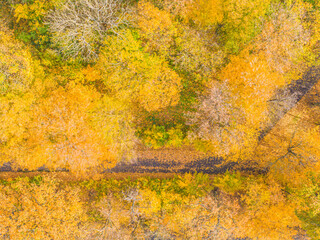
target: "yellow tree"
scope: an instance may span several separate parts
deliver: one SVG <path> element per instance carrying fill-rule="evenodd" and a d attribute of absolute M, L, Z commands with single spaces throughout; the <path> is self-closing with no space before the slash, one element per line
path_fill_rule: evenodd
<path fill-rule="evenodd" d="M 257 129 L 261 126 L 263 126 L 264 119 L 266 116 L 267 106 L 267 102 L 273 95 L 276 89 L 283 86 L 287 83 L 283 76 L 275 72 L 270 67 L 266 59 L 265 54 L 262 53 L 258 54 L 251 54 L 245 50 L 239 55 L 231 58 L 230 63 L 223 69 L 220 78 L 227 83 L 232 94 L 232 95 L 236 96 L 236 105 L 245 111 L 247 124 Z"/>
<path fill-rule="evenodd" d="M 107 168 L 114 166 L 118 159 L 117 152 L 112 144 L 117 139 L 106 139 L 105 135 L 114 137 L 116 131 L 122 130 L 120 126 L 114 129 L 109 125 L 117 122 L 106 114 L 101 117 L 91 112 L 95 109 L 101 95 L 92 88 L 83 86 L 72 82 L 67 85 L 66 90 L 60 87 L 54 91 L 46 98 L 41 99 L 33 109 L 32 114 L 32 121 L 29 125 L 25 140 L 15 148 L 16 160 L 17 165 L 23 167 L 30 169 L 36 169 L 44 165 L 50 169 L 63 168 L 67 168 L 74 172 L 81 173 L 85 172 L 87 169 L 99 166 Z M 109 105 L 105 112 L 110 111 L 110 114 L 115 111 L 113 106 Z M 105 132 L 106 129 L 113 132 Z M 102 126 L 102 129 L 97 128 Z"/>
<path fill-rule="evenodd" d="M 178 16 L 183 19 L 187 23 L 192 21 L 202 28 L 210 27 L 222 22 L 224 13 L 223 8 L 223 0 L 175 0 L 171 1 L 167 0 L 163 0 L 163 5 L 165 9 L 173 14 L 173 16 Z"/>
<path fill-rule="evenodd" d="M 71 188 L 70 186 L 62 187 L 59 181 L 51 177 L 36 177 L 33 182 L 26 178 L 17 179 L 6 184 L 1 184 L 0 189 L 0 197 L 1 201 L 0 214 L 0 236 L 5 238 L 21 240 L 24 239 L 64 239 L 69 238 L 74 239 L 79 236 L 79 225 L 88 218 L 86 218 L 85 206 L 80 196 L 80 189 L 76 187 Z"/>
<path fill-rule="evenodd" d="M 315 240 L 319 238 L 320 230 L 319 226 L 320 200 L 319 192 L 320 188 L 320 184 L 318 172 L 313 172 L 308 174 L 308 178 L 304 179 L 304 181 L 300 188 L 295 192 L 295 198 L 299 204 L 296 213 L 302 223 L 303 228 L 307 234 L 309 238 Z"/>
<path fill-rule="evenodd" d="M 179 35 L 175 40 L 175 46 L 176 46 L 174 54 L 171 55 L 170 58 L 178 70 L 191 76 L 192 76 L 192 81 L 199 83 L 205 84 L 212 76 L 216 74 L 218 68 L 222 65 L 225 55 L 221 49 L 221 46 L 213 38 L 215 37 L 210 34 L 208 34 L 204 31 L 195 29 L 186 25 L 180 24 L 182 25 L 177 25 L 179 31 Z"/>
<path fill-rule="evenodd" d="M 266 180 L 266 182 L 262 182 L 260 178 L 249 180 L 244 193 L 241 198 L 245 205 L 245 210 L 243 213 L 247 219 L 245 226 L 242 226 L 244 231 L 244 235 L 251 238 L 260 237 L 264 239 L 292 239 L 293 236 L 297 234 L 301 223 L 295 214 L 295 204 L 288 198 L 284 194 L 280 185 L 271 178 Z"/>
<path fill-rule="evenodd" d="M 139 34 L 147 51 L 152 52 L 156 52 L 162 55 L 166 56 L 169 54 L 169 50 L 173 42 L 174 37 L 177 35 L 177 31 L 169 13 L 156 7 L 149 2 L 143 0 L 139 2 L 137 8 L 137 18 L 136 25 L 140 30 Z"/>
<path fill-rule="evenodd" d="M 135 133 L 135 129 L 133 123 L 135 119 L 131 109 L 127 102 L 121 101 L 107 96 L 103 96 L 99 101 L 95 101 L 94 105 L 90 113 L 90 124 L 96 131 L 100 133 L 104 143 L 108 146 L 110 154 L 115 157 L 118 161 L 123 160 L 129 161 L 134 160 L 136 156 L 135 151 L 137 140 Z"/>
<path fill-rule="evenodd" d="M 264 54 L 250 54 L 246 49 L 237 56 L 232 57 L 230 63 L 221 71 L 220 78 L 222 83 L 214 83 L 209 87 L 207 96 L 203 98 L 198 106 L 193 120 L 196 125 L 196 137 L 208 141 L 209 148 L 221 156 L 232 156 L 233 159 L 242 158 L 246 158 L 251 154 L 258 140 L 259 135 L 266 122 L 268 106 L 268 101 L 273 95 L 275 90 L 279 87 L 285 85 L 286 81 L 282 76 L 272 70 L 265 58 Z"/>
<path fill-rule="evenodd" d="M 2 25 L 0 27 L 0 124 L 0 151 L 2 155 L 1 161 L 8 161 L 12 160 L 10 150 L 12 148 L 18 143 L 23 140 L 27 125 L 30 120 L 30 109 L 35 100 L 35 93 L 38 89 L 34 86 L 39 82 L 39 78 L 42 74 L 42 70 L 35 61 L 32 60 L 31 54 L 28 48 L 15 39 L 12 33 Z"/>
<path fill-rule="evenodd" d="M 26 42 L 30 42 L 40 49 L 43 49 L 49 45 L 50 41 L 50 35 L 48 31 L 48 27 L 45 25 L 44 20 L 50 9 L 54 8 L 62 0 L 50 0 L 48 1 L 44 0 L 24 1 L 20 1 L 12 0 L 10 5 L 14 14 L 15 19 L 14 26 L 16 30 L 18 38 Z"/>
<path fill-rule="evenodd" d="M 100 143 L 99 138 L 95 132 L 88 126 L 86 110 L 87 112 L 94 97 L 94 93 L 82 86 L 71 87 L 67 90 L 60 88 L 56 90 L 47 98 L 41 99 L 39 104 L 33 108 L 32 122 L 28 128 L 27 140 L 17 150 L 17 164 L 29 169 L 36 169 L 44 164 L 51 169 L 59 167 L 66 167 L 75 170 L 84 170 L 88 167 L 97 165 L 98 160 L 107 159 L 106 155 L 107 151 Z"/>
<path fill-rule="evenodd" d="M 314 53 L 312 53 L 313 38 L 316 37 L 313 31 L 314 26 L 309 23 L 316 15 L 311 11 L 310 6 L 298 0 L 297 2 L 285 5 L 272 5 L 273 13 L 266 18 L 267 22 L 264 26 L 260 35 L 256 38 L 252 48 L 255 51 L 263 51 L 271 68 L 291 79 L 296 79 L 304 72 L 314 59 Z M 306 15 L 309 15 L 311 19 L 306 18 Z"/>
<path fill-rule="evenodd" d="M 245 47 L 247 43 L 257 35 L 260 31 L 262 26 L 263 20 L 268 10 L 271 0 L 264 1 L 248 0 L 241 1 L 233 0 L 227 0 L 223 2 L 224 19 L 222 23 L 225 36 L 224 37 L 225 45 L 228 51 L 233 52 L 237 52 Z"/>
<path fill-rule="evenodd" d="M 194 200 L 189 203 L 176 208 L 174 214 L 172 214 L 171 218 L 168 222 L 168 228 L 172 231 L 178 233 L 180 238 L 191 239 L 217 239 L 225 240 L 237 237 L 247 237 L 241 232 L 242 226 L 246 226 L 247 217 L 240 214 L 242 213 L 240 203 L 237 198 L 222 191 L 218 190 L 212 192 L 201 198 Z"/>
<path fill-rule="evenodd" d="M 262 167 L 269 170 L 275 178 L 295 185 L 303 183 L 304 179 L 305 173 L 311 170 L 319 170 L 320 149 L 318 144 L 320 139 L 319 120 L 318 91 L 319 93 L 319 85 L 317 84 L 294 108 L 290 110 L 264 138 L 259 144 L 255 151 L 254 159 Z"/>
<path fill-rule="evenodd" d="M 20 92 L 24 92 L 29 89 L 33 79 L 33 62 L 31 58 L 31 54 L 27 47 L 15 40 L 13 35 L 5 26 L 1 25 L 0 28 L 0 60 L 1 58 L 0 67 L 0 77 L 1 91 L 1 95 L 3 95 L 10 91 L 15 93 Z"/>
<path fill-rule="evenodd" d="M 222 22 L 224 16 L 223 7 L 223 0 L 194 0 L 192 5 L 191 14 L 191 19 L 193 20 L 202 27 L 208 27 Z"/>
<path fill-rule="evenodd" d="M 102 73 L 103 81 L 107 89 L 113 96 L 126 102 L 139 103 L 146 111 L 153 111 L 170 106 L 176 105 L 179 101 L 181 85 L 181 80 L 177 73 L 170 68 L 164 59 L 155 55 L 150 55 L 144 51 L 140 42 L 136 39 L 131 31 L 127 30 L 122 33 L 122 39 L 119 40 L 118 37 L 110 36 L 105 43 L 107 47 L 102 51 L 99 59 L 98 66 Z"/>

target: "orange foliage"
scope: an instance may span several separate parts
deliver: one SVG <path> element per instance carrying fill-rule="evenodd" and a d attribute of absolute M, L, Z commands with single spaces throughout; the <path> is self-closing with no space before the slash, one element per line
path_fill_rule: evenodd
<path fill-rule="evenodd" d="M 47 98 L 42 99 L 39 103 L 33 110 L 33 119 L 28 128 L 29 130 L 26 136 L 26 140 L 20 147 L 16 149 L 17 159 L 17 164 L 30 169 L 35 169 L 44 165 L 52 169 L 59 167 L 82 172 L 89 168 L 102 164 L 106 167 L 114 166 L 115 160 L 115 156 L 111 155 L 107 145 L 105 144 L 99 131 L 95 131 L 90 125 L 90 120 L 89 111 L 92 106 L 92 102 L 97 98 L 99 98 L 99 94 L 92 89 L 79 85 L 73 86 L 71 82 L 66 89 L 58 88 Z"/>
<path fill-rule="evenodd" d="M 287 83 L 283 77 L 271 69 L 266 59 L 264 54 L 251 54 L 247 51 L 244 51 L 238 56 L 231 58 L 231 62 L 223 69 L 220 77 L 228 83 L 231 92 L 235 98 L 235 104 L 245 112 L 246 118 L 246 124 L 254 127 L 255 128 L 259 128 L 263 123 L 267 108 L 267 102 L 272 96 L 277 88 L 284 86 Z"/>
<path fill-rule="evenodd" d="M 193 123 L 197 125 L 196 136 L 203 140 L 208 141 L 206 149 L 212 151 L 220 156 L 228 156 L 235 160 L 239 158 L 247 158 L 252 152 L 258 140 L 260 130 L 266 123 L 267 119 L 268 101 L 273 95 L 276 89 L 283 86 L 286 82 L 284 78 L 279 74 L 271 69 L 263 54 L 250 54 L 246 49 L 237 56 L 232 57 L 230 63 L 221 71 L 220 78 L 224 84 L 212 83 L 207 95 L 198 106 L 198 110 L 194 115 Z"/>

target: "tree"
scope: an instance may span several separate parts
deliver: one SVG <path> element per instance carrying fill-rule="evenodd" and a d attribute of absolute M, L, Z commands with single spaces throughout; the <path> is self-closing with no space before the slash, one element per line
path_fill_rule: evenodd
<path fill-rule="evenodd" d="M 50 177 L 37 177 L 32 180 L 25 177 L 11 181 L 7 184 L 1 184 L 0 189 L 0 198 L 2 203 L 0 209 L 0 236 L 5 239 L 55 239 L 77 238 L 79 235 L 79 225 L 86 220 L 85 206 L 80 196 L 80 188 L 71 186 L 62 187 L 59 181 Z"/>
<path fill-rule="evenodd" d="M 295 196 L 299 205 L 296 212 L 297 215 L 302 224 L 303 228 L 306 232 L 308 237 L 312 239 L 318 239 L 320 232 L 319 224 L 320 204 L 319 190 L 320 185 L 319 176 L 317 172 L 311 172 L 304 181 L 302 186 L 295 194 Z"/>
<path fill-rule="evenodd" d="M 160 55 L 166 56 L 170 53 L 169 49 L 173 43 L 174 38 L 177 34 L 177 30 L 174 25 L 173 21 L 171 19 L 171 15 L 167 12 L 159 9 L 154 6 L 149 2 L 143 0 L 139 2 L 137 8 L 137 21 L 136 25 L 140 30 L 139 35 L 142 40 L 144 46 L 148 52 L 156 52 Z"/>
<path fill-rule="evenodd" d="M 293 236 L 297 234 L 301 223 L 295 214 L 295 204 L 288 198 L 284 194 L 280 185 L 272 179 L 267 179 L 263 182 L 257 178 L 248 182 L 244 193 L 241 198 L 245 205 L 245 211 L 244 213 L 247 217 L 247 221 L 245 225 L 244 233 L 246 237 L 254 238 L 258 236 L 265 239 L 292 239 Z"/>
<path fill-rule="evenodd" d="M 209 28 L 221 22 L 223 19 L 224 12 L 223 11 L 223 1 L 219 0 L 175 0 L 171 1 L 167 0 L 164 0 L 163 3 L 164 8 L 175 16 L 183 19 L 185 23 L 192 22 L 196 23 L 200 28 Z"/>
<path fill-rule="evenodd" d="M 26 129 L 31 117 L 30 110 L 36 98 L 35 95 L 36 88 L 33 88 L 35 83 L 37 83 L 39 75 L 41 75 L 42 69 L 37 67 L 36 62 L 32 59 L 31 54 L 28 48 L 20 42 L 15 39 L 12 32 L 11 32 L 2 25 L 0 27 L 0 124 L 0 144 L 1 162 L 10 161 L 12 160 L 11 149 L 15 147 L 19 142 L 23 140 Z"/>
<path fill-rule="evenodd" d="M 214 83 L 209 87 L 207 97 L 200 99 L 199 104 L 196 108 L 193 121 L 196 125 L 196 137 L 207 141 L 209 150 L 211 149 L 220 156 L 232 156 L 232 159 L 242 158 L 246 158 L 251 155 L 260 133 L 260 129 L 264 127 L 267 119 L 268 101 L 273 95 L 276 89 L 283 86 L 286 82 L 284 78 L 270 68 L 263 54 L 250 54 L 246 49 L 237 56 L 232 57 L 230 62 L 227 66 L 223 68 L 220 74 L 221 83 Z"/>
<path fill-rule="evenodd" d="M 94 97 L 94 92 L 79 85 L 74 88 L 70 88 L 66 90 L 59 88 L 52 93 L 47 99 L 41 99 L 40 103 L 33 109 L 32 122 L 28 128 L 28 133 L 25 141 L 18 150 L 16 160 L 17 164 L 28 169 L 36 169 L 44 165 L 52 169 L 59 168 L 69 168 L 73 170 L 84 171 L 88 167 L 96 166 L 103 160 L 108 159 L 106 147 L 102 145 L 98 134 L 93 131 L 88 124 L 88 119 L 87 112 Z"/>
<path fill-rule="evenodd" d="M 223 10 L 223 1 L 221 0 L 194 0 L 192 5 L 191 14 L 191 19 L 201 27 L 205 27 L 203 28 L 214 26 L 222 22 L 224 13 Z"/>
<path fill-rule="evenodd" d="M 50 10 L 51 9 L 58 4 L 62 0 L 48 0 L 50 1 L 42 0 L 25 1 L 21 0 L 10 0 L 11 4 L 10 4 L 14 11 L 14 15 L 15 19 L 14 25 L 17 35 L 19 39 L 25 42 L 30 42 L 39 49 L 43 50 L 45 48 L 49 46 L 50 40 L 50 35 L 48 32 L 48 27 L 44 23 L 44 19 Z"/>
<path fill-rule="evenodd" d="M 238 56 L 231 58 L 231 62 L 223 69 L 220 76 L 228 85 L 232 94 L 237 96 L 236 105 L 245 112 L 246 118 L 246 123 L 256 129 L 264 125 L 267 107 L 267 102 L 274 94 L 275 90 L 283 86 L 288 83 L 281 75 L 271 69 L 265 57 L 264 53 L 256 54 L 250 54 L 245 50 Z"/>
<path fill-rule="evenodd" d="M 218 70 L 221 66 L 224 61 L 225 56 L 219 45 L 217 41 L 215 41 L 215 37 L 205 31 L 197 30 L 193 28 L 186 25 L 178 25 L 179 34 L 175 41 L 175 52 L 169 57 L 177 69 L 182 72 L 191 76 L 192 80 L 191 81 L 204 84 L 213 76 L 217 73 Z"/>
<path fill-rule="evenodd" d="M 260 32 L 263 25 L 263 21 L 268 10 L 271 1 L 260 1 L 258 2 L 254 0 L 237 1 L 235 0 L 227 0 L 223 2 L 224 18 L 222 22 L 222 30 L 224 34 L 223 39 L 227 51 L 233 53 L 237 53 L 245 47 L 249 41 L 253 39 Z"/>
<path fill-rule="evenodd" d="M 135 129 L 133 125 L 134 120 L 134 116 L 130 107 L 126 102 L 111 98 L 107 96 L 103 96 L 100 100 L 96 102 L 94 106 L 90 112 L 91 124 L 96 131 L 101 133 L 104 142 L 109 148 L 111 155 L 115 156 L 118 161 L 124 160 L 125 161 L 131 161 L 136 158 L 135 149 L 138 141 L 135 135 Z"/>
<path fill-rule="evenodd" d="M 309 14 L 312 15 L 306 4 L 298 1 L 298 2 L 289 5 L 272 5 L 273 13 L 266 18 L 267 23 L 265 25 L 260 35 L 256 39 L 252 47 L 253 51 L 262 51 L 265 53 L 266 59 L 271 68 L 290 79 L 297 79 L 307 68 L 313 60 L 312 46 L 311 42 L 312 36 L 312 27 L 308 26 L 308 20 L 305 16 Z"/>
<path fill-rule="evenodd" d="M 113 239 L 123 239 L 128 240 L 132 238 L 132 227 L 130 224 L 130 208 L 123 199 L 115 197 L 114 194 L 108 194 L 107 196 L 103 197 L 100 201 L 96 201 L 93 209 L 99 213 L 101 221 L 86 222 L 81 230 L 81 234 L 79 239 L 83 240 L 98 239 L 96 240 Z"/>
<path fill-rule="evenodd" d="M 262 136 L 263 134 L 263 136 L 268 133 L 268 131 L 272 129 L 272 128 L 288 111 L 296 105 L 298 100 L 298 96 L 302 96 L 302 92 L 290 89 L 289 90 L 288 86 L 284 86 L 283 88 L 280 88 L 276 90 L 274 96 L 269 100 L 268 101 L 268 116 L 267 123 L 263 130 Z"/>
<path fill-rule="evenodd" d="M 317 106 L 307 107 L 306 102 L 306 97 L 303 101 L 302 99 L 295 108 L 291 109 L 265 137 L 260 143 L 255 151 L 254 159 L 258 162 L 261 167 L 269 170 L 273 174 L 275 178 L 295 184 L 303 182 L 305 173 L 311 169 L 319 169 L 319 164 L 320 150 L 318 144 L 320 138 L 318 122 L 319 122 L 318 116 L 319 110 Z"/>
<path fill-rule="evenodd" d="M 121 33 L 122 37 L 121 39 L 115 36 L 110 36 L 106 41 L 106 46 L 101 52 L 99 60 L 97 64 L 98 68 L 102 73 L 102 78 L 107 90 L 113 96 L 126 102 L 137 103 L 147 111 L 155 111 L 168 106 L 173 106 L 178 103 L 180 95 L 181 83 L 181 79 L 175 71 L 169 68 L 168 64 L 162 57 L 155 55 L 149 55 L 142 47 L 140 41 L 136 39 L 133 32 L 127 30 Z"/>
<path fill-rule="evenodd" d="M 112 33 L 117 34 L 117 29 L 122 25 L 126 25 L 128 22 L 128 10 L 121 0 L 67 0 L 58 6 L 48 14 L 47 23 L 53 35 L 53 40 L 60 50 L 63 56 L 73 58 L 82 57 L 84 60 L 89 61 L 98 57 L 99 49 L 107 33 Z"/>
<path fill-rule="evenodd" d="M 33 107 L 32 116 L 32 120 L 29 124 L 27 134 L 24 136 L 25 140 L 15 147 L 16 161 L 16 165 L 29 169 L 36 169 L 44 165 L 50 169 L 66 168 L 76 173 L 84 173 L 89 169 L 102 166 L 107 169 L 114 166 L 121 156 L 124 145 L 128 142 L 121 142 L 117 143 L 117 140 L 127 141 L 125 138 L 130 139 L 130 135 L 126 135 L 128 130 L 121 125 L 127 121 L 122 118 L 127 115 L 117 118 L 117 114 L 121 114 L 121 110 L 116 109 L 118 105 L 107 105 L 103 102 L 99 104 L 100 94 L 90 87 L 69 83 L 65 90 L 60 87 L 54 91 L 46 98 L 41 99 L 37 105 Z"/>
<path fill-rule="evenodd" d="M 196 106 L 196 111 L 190 113 L 190 120 L 189 124 L 194 126 L 193 132 L 190 136 L 196 140 L 197 138 L 203 141 L 207 142 L 208 146 L 204 150 L 209 150 L 220 156 L 225 156 L 236 153 L 242 146 L 248 137 L 245 130 L 245 113 L 240 109 L 236 107 L 227 85 L 216 81 L 208 90 L 207 95 L 201 99 L 199 105 Z"/>
<path fill-rule="evenodd" d="M 16 93 L 21 92 L 25 92 L 29 89 L 33 79 L 33 63 L 29 49 L 19 42 L 15 40 L 13 35 L 5 26 L 1 25 L 0 28 L 0 61 L 0 77 L 1 91 L 0 93 L 2 96 L 10 92 Z"/>
<path fill-rule="evenodd" d="M 187 231 L 186 230 L 185 236 L 192 238 L 196 238 L 200 235 L 202 238 L 209 239 L 214 239 L 216 240 L 221 239 L 225 240 L 238 237 L 238 238 L 245 237 L 245 235 L 242 230 L 242 226 L 245 226 L 247 222 L 247 216 L 243 216 L 241 206 L 239 200 L 235 197 L 217 188 L 212 191 L 202 198 L 196 200 L 193 203 L 196 207 L 193 218 L 189 220 L 184 227 Z"/>

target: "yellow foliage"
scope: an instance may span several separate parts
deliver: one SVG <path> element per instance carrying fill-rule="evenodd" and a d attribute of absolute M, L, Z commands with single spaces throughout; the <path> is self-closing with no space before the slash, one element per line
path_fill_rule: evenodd
<path fill-rule="evenodd" d="M 1 141 L 6 143 L 8 148 L 12 147 L 13 149 L 17 143 L 22 140 L 25 136 L 25 129 L 27 125 L 31 119 L 31 115 L 30 113 L 33 103 L 35 99 L 33 94 L 29 93 L 30 94 L 25 94 L 21 97 L 13 97 L 9 98 L 5 97 L 0 97 L 1 103 L 0 107 L 2 114 L 0 120 L 0 137 Z"/>
<path fill-rule="evenodd" d="M 26 132 L 26 128 L 31 120 L 31 113 L 33 104 L 36 99 L 36 96 L 40 90 L 39 85 L 42 81 L 43 71 L 38 62 L 33 60 L 32 61 L 30 50 L 14 38 L 13 34 L 1 25 L 0 28 L 0 140 L 1 144 L 0 151 L 2 155 L 1 162 L 10 161 L 12 160 L 12 150 L 16 150 L 18 145 L 24 139 Z"/>
<path fill-rule="evenodd" d="M 263 0 L 255 1 L 257 0 L 246 0 L 242 1 L 234 0 L 227 0 L 223 2 L 224 18 L 224 29 L 226 36 L 226 47 L 233 52 L 237 52 L 243 48 L 247 42 L 248 42 L 257 34 L 258 34 L 262 24 L 263 19 L 266 13 L 271 2 L 270 0 L 265 1 Z"/>
<path fill-rule="evenodd" d="M 38 239 L 77 239 L 79 232 L 78 225 L 86 220 L 84 205 L 80 198 L 80 189 L 73 187 L 61 187 L 58 181 L 53 178 L 48 177 L 44 177 L 40 184 L 35 183 L 30 183 L 28 178 L 23 178 L 19 179 L 7 186 L 2 184 L 0 187 L 0 197 L 1 201 L 0 212 L 0 233 L 6 236 L 10 239 Z"/>
<path fill-rule="evenodd" d="M 228 83 L 230 90 L 234 96 L 236 96 L 235 104 L 244 111 L 246 118 L 246 125 L 251 127 L 257 129 L 263 124 L 267 108 L 267 102 L 273 95 L 276 89 L 283 86 L 287 83 L 283 76 L 273 71 L 266 60 L 264 54 L 250 54 L 246 51 L 244 51 L 238 56 L 232 57 L 230 62 L 222 71 L 221 78 Z"/>
<path fill-rule="evenodd" d="M 134 38 L 132 32 L 127 31 L 123 33 L 123 39 L 118 40 L 114 37 L 110 36 L 106 43 L 107 47 L 102 52 L 98 64 L 98 68 L 101 72 L 106 87 L 115 97 L 127 102 L 135 103 L 136 102 L 140 103 L 142 107 L 148 111 L 153 111 L 170 106 L 176 105 L 180 97 L 181 79 L 174 71 L 170 69 L 167 63 L 164 59 L 154 55 L 150 55 L 141 49 L 141 45 L 139 41 Z"/>
<path fill-rule="evenodd" d="M 82 69 L 82 74 L 83 74 L 85 79 L 85 83 L 91 83 L 96 82 L 96 81 L 101 79 L 100 72 L 96 69 L 94 67 L 88 66 L 86 68 Z"/>
<path fill-rule="evenodd" d="M 13 34 L 6 29 L 2 26 L 0 26 L 0 75 L 1 79 L 0 84 L 0 94 L 4 94 L 8 91 L 17 91 L 21 92 L 28 90 L 32 82 L 33 78 L 33 62 L 31 58 L 31 55 L 27 47 L 15 40 Z"/>
<path fill-rule="evenodd" d="M 126 102 L 114 99 L 107 96 L 103 96 L 100 100 L 95 102 L 90 112 L 91 124 L 95 131 L 99 132 L 104 141 L 104 145 L 108 146 L 109 152 L 119 160 L 122 159 L 130 160 L 135 158 L 135 151 L 134 151 L 137 140 L 135 136 L 135 130 L 133 126 L 134 117 L 132 111 Z"/>
<path fill-rule="evenodd" d="M 147 51 L 154 51 L 158 52 L 163 55 L 169 55 L 169 49 L 173 42 L 173 37 L 178 33 L 172 22 L 170 14 L 165 11 L 159 9 L 154 6 L 149 2 L 143 0 L 138 2 L 138 8 L 137 25 L 141 32 L 141 37 L 146 41 L 145 46 Z"/>
<path fill-rule="evenodd" d="M 195 22 L 204 27 L 216 24 L 222 22 L 223 18 L 224 11 L 223 6 L 223 0 L 194 0 L 192 6 L 191 15 L 191 19 L 194 19 Z"/>
<path fill-rule="evenodd" d="M 213 37 L 204 33 L 204 31 L 194 29 L 186 25 L 180 25 L 179 28 L 179 33 L 175 41 L 177 52 L 175 55 L 171 56 L 172 61 L 179 69 L 186 72 L 194 77 L 194 82 L 199 82 L 203 84 L 216 73 L 217 69 L 221 66 L 223 62 L 224 54 L 217 43 L 217 42 L 212 39 Z"/>
<path fill-rule="evenodd" d="M 17 25 L 17 28 L 20 28 L 24 34 L 29 34 L 28 38 L 34 38 L 32 42 L 40 46 L 44 45 L 49 42 L 49 37 L 45 33 L 45 28 L 43 20 L 48 11 L 63 0 L 35 0 L 31 2 L 16 3 L 12 5 L 14 12 L 15 21 Z M 25 37 L 20 36 L 23 38 Z"/>
<path fill-rule="evenodd" d="M 320 136 L 320 130 L 318 125 L 314 123 L 311 117 L 315 115 L 318 120 L 318 112 L 313 109 L 306 110 L 305 106 L 303 106 L 304 112 L 300 113 L 300 117 L 297 113 L 297 109 L 294 109 L 281 120 L 280 124 L 267 135 L 259 145 L 255 152 L 255 158 L 261 167 L 268 168 L 273 177 L 283 182 L 289 183 L 295 186 L 299 186 L 304 183 L 306 174 L 311 169 L 317 172 L 320 168 L 319 160 L 320 158 L 320 150 L 319 146 Z"/>
<path fill-rule="evenodd" d="M 110 167 L 114 165 L 116 161 L 102 137 L 101 133 L 90 126 L 90 117 L 89 112 L 93 106 L 93 101 L 99 98 L 99 94 L 91 88 L 71 83 L 68 86 L 66 90 L 59 88 L 51 93 L 50 97 L 42 99 L 34 109 L 32 113 L 33 120 L 28 127 L 28 132 L 26 140 L 20 148 L 16 149 L 17 161 L 18 165 L 31 169 L 35 169 L 45 164 L 49 169 L 54 169 L 60 167 L 69 169 L 76 172 L 85 172 L 88 168 L 98 166 L 102 164 L 106 167 Z"/>
<path fill-rule="evenodd" d="M 160 213 L 162 209 L 162 204 L 161 197 L 160 199 L 156 192 L 149 189 L 145 189 L 139 191 L 142 200 L 139 203 L 139 207 L 141 208 L 140 212 L 146 216 L 146 217 L 150 218 L 154 217 Z"/>
<path fill-rule="evenodd" d="M 316 37 L 312 29 L 315 29 L 315 14 L 310 11 L 310 5 L 308 8 L 308 4 L 301 1 L 295 1 L 295 3 L 290 4 L 287 6 L 273 6 L 274 13 L 273 13 L 267 18 L 267 22 L 264 26 L 260 35 L 256 38 L 252 48 L 255 51 L 263 51 L 268 62 L 271 68 L 291 80 L 299 78 L 304 71 L 309 67 L 314 57 L 312 52 L 313 38 Z M 310 17 L 306 18 L 307 13 Z"/>
<path fill-rule="evenodd" d="M 151 79 L 148 81 L 140 88 L 138 100 L 147 111 L 151 111 L 160 109 L 166 106 L 174 106 L 178 103 L 180 95 L 180 78 L 178 74 L 170 69 L 165 65 L 157 68 L 155 66 L 152 73 Z"/>
<path fill-rule="evenodd" d="M 222 22 L 224 13 L 223 8 L 223 0 L 164 0 L 163 3 L 165 9 L 170 12 L 175 16 L 179 16 L 181 18 L 187 23 L 191 21 L 195 22 L 199 26 L 202 28 L 206 28 L 219 23 Z"/>
<path fill-rule="evenodd" d="M 198 107 L 198 111 L 194 115 L 194 122 L 197 128 L 195 131 L 196 138 L 203 140 L 206 148 L 219 156 L 226 157 L 231 160 L 246 159 L 251 156 L 257 143 L 261 128 L 265 127 L 267 120 L 268 102 L 272 97 L 276 90 L 286 84 L 285 78 L 273 70 L 269 65 L 263 53 L 257 54 L 249 54 L 248 50 L 244 50 L 237 56 L 233 56 L 227 66 L 223 68 L 219 77 L 223 83 L 213 82 L 209 90 L 208 96 L 204 98 Z"/>
<path fill-rule="evenodd" d="M 247 205 L 247 210 L 245 213 L 249 218 L 246 226 L 245 233 L 247 237 L 253 238 L 259 236 L 265 239 L 290 239 L 298 233 L 295 229 L 300 226 L 300 222 L 295 213 L 295 205 L 287 200 L 281 190 L 281 187 L 276 182 L 272 181 L 267 185 L 263 183 L 253 182 L 248 185 L 246 194 L 242 198 Z"/>

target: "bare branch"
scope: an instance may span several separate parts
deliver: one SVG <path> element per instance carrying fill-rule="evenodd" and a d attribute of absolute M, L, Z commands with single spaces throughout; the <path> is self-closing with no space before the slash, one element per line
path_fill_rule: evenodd
<path fill-rule="evenodd" d="M 89 61 L 97 58 L 99 49 L 102 44 L 104 37 L 107 33 L 116 33 L 117 30 L 121 25 L 128 24 L 128 9 L 124 3 L 120 0 L 66 0 L 66 1 L 48 14 L 47 23 L 53 35 L 53 40 L 60 49 L 61 53 L 67 58 L 71 58 L 82 57 L 84 60 Z"/>

